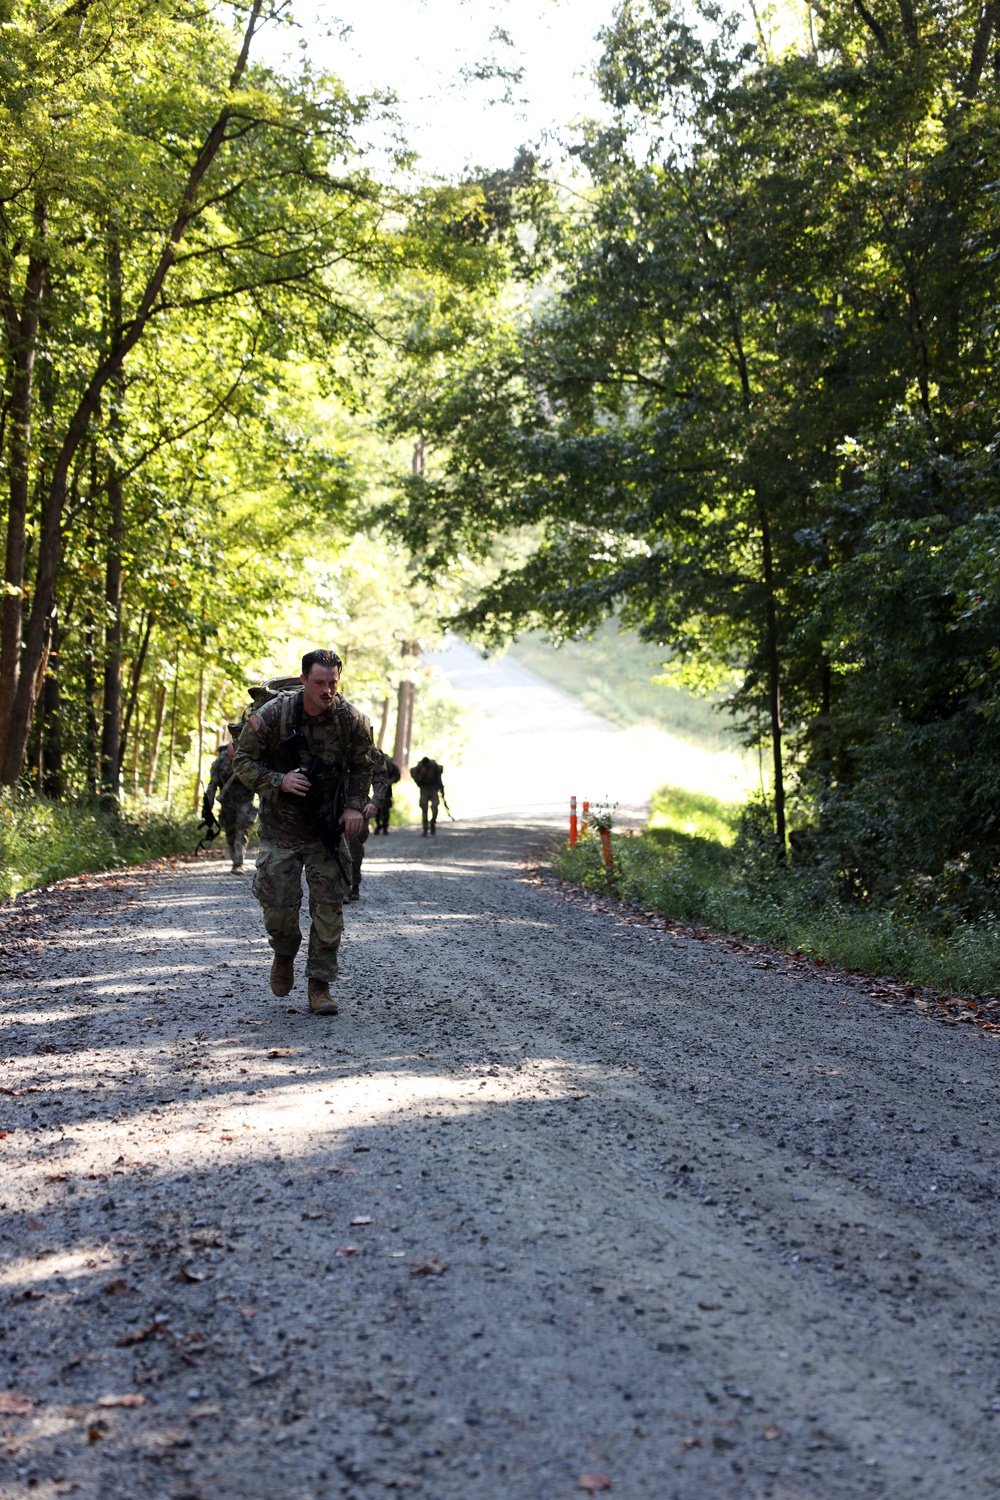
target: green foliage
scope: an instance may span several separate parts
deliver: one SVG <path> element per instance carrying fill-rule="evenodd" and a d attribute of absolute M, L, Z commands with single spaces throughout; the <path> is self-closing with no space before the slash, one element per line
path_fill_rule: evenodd
<path fill-rule="evenodd" d="M 667 786 L 655 794 L 652 826 L 642 834 L 611 835 L 616 877 L 609 884 L 597 837 L 584 838 L 574 849 L 561 845 L 552 856 L 553 866 L 563 878 L 690 922 L 812 956 L 865 973 L 885 975 L 948 992 L 994 994 L 1000 991 L 1000 924 L 992 914 L 975 921 L 957 918 L 946 931 L 907 913 L 862 908 L 842 901 L 809 870 L 776 866 L 772 841 L 755 838 L 753 813 L 742 821 L 735 809 Z M 723 831 L 722 841 L 709 833 L 713 823 Z"/>
<path fill-rule="evenodd" d="M 742 809 L 740 805 L 727 803 L 706 794 L 675 787 L 663 787 L 653 793 L 648 828 L 653 831 L 664 830 L 689 838 L 695 838 L 728 847 L 735 843 Z"/>
<path fill-rule="evenodd" d="M 841 900 L 950 921 L 997 909 L 999 752 L 994 704 L 1000 573 L 995 565 L 1000 395 L 995 283 L 1000 167 L 1000 74 L 990 65 L 997 17 L 992 7 L 825 4 L 799 36 L 751 41 L 743 13 L 665 0 L 624 0 L 605 32 L 597 75 L 610 118 L 584 127 L 577 144 L 581 192 L 532 205 L 531 229 L 555 270 L 479 320 L 450 361 L 416 339 L 413 362 L 392 393 L 393 432 L 420 430 L 428 445 L 426 473 L 404 482 L 396 524 L 431 574 L 469 552 L 484 556 L 497 535 L 534 538 L 530 551 L 490 579 L 459 621 L 495 641 L 539 625 L 568 640 L 614 614 L 692 682 L 730 684 L 725 697 L 748 745 L 768 745 L 773 797 L 769 857 L 784 856 L 787 795 L 795 860 Z"/>
<path fill-rule="evenodd" d="M 54 803 L 21 793 L 7 792 L 0 803 L 0 900 L 10 900 L 22 891 L 71 876 L 102 871 L 141 863 L 154 858 L 193 850 L 200 836 L 193 817 L 173 817 L 155 806 L 131 808 L 119 815 L 101 808 L 96 802 L 84 801 Z"/>

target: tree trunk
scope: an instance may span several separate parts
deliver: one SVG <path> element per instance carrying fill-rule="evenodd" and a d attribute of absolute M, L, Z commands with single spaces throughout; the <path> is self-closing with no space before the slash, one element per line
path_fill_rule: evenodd
<path fill-rule="evenodd" d="M 409 768 L 415 687 L 412 682 L 405 680 L 399 683 L 396 727 L 393 758 L 399 766 L 402 774 L 406 775 Z"/>
<path fill-rule="evenodd" d="M 33 383 L 39 316 L 45 289 L 47 264 L 46 255 L 47 218 L 45 204 L 40 199 L 35 206 L 36 244 L 28 263 L 21 314 L 17 313 L 9 284 L 5 283 L 0 291 L 10 359 L 9 437 L 8 485 L 9 493 L 3 599 L 0 614 L 0 760 L 2 764 L 11 726 L 11 713 L 17 691 L 21 660 L 22 608 L 30 477 Z"/>
<path fill-rule="evenodd" d="M 141 630 L 140 645 L 130 675 L 129 693 L 122 724 L 121 735 L 119 746 L 119 763 L 124 764 L 127 743 L 132 719 L 137 709 L 141 679 L 155 622 L 153 615 L 149 613 Z M 138 740 L 138 731 L 134 739 Z"/>
<path fill-rule="evenodd" d="M 117 808 L 120 791 L 120 762 L 122 675 L 122 556 L 124 537 L 124 511 L 123 488 L 117 451 L 122 429 L 124 382 L 120 368 L 111 381 L 112 392 L 108 420 L 109 445 L 107 487 L 109 509 L 105 577 L 106 626 L 103 683 L 103 706 L 101 760 L 101 789 L 109 805 Z M 108 266 L 108 292 L 112 347 L 120 342 L 122 334 L 122 273 L 120 247 L 112 234 L 109 245 Z"/>
<path fill-rule="evenodd" d="M 158 681 L 151 689 L 151 693 L 155 695 L 151 704 L 153 720 L 153 726 L 145 784 L 145 792 L 147 796 L 152 796 L 154 786 L 163 727 L 166 698 L 166 685 Z"/>
<path fill-rule="evenodd" d="M 42 695 L 43 706 L 42 729 L 43 754 L 42 759 L 42 793 L 53 800 L 61 800 L 65 791 L 61 710 L 61 645 L 66 633 L 56 618 L 53 622 L 52 639 Z"/>
<path fill-rule="evenodd" d="M 96 795 L 98 782 L 98 725 L 95 705 L 97 688 L 95 665 L 95 623 L 92 611 L 88 611 L 85 618 L 84 645 L 85 750 L 85 785 L 89 795 Z"/>
<path fill-rule="evenodd" d="M 197 756 L 193 803 L 193 809 L 196 813 L 200 809 L 201 795 L 202 768 L 204 753 L 204 726 L 205 700 L 204 661 L 203 656 L 199 663 L 199 673 L 197 707 Z"/>
<path fill-rule="evenodd" d="M 168 756 L 167 790 L 166 797 L 168 813 L 171 807 L 172 799 L 174 760 L 176 737 L 177 703 L 179 680 L 179 647 L 175 658 Z"/>
<path fill-rule="evenodd" d="M 786 831 L 780 686 L 780 665 L 772 550 L 769 523 L 766 510 L 758 499 L 758 511 L 761 525 L 765 598 L 766 649 L 768 671 L 768 694 L 774 781 L 775 830 L 780 860 L 785 860 L 787 839 Z"/>
<path fill-rule="evenodd" d="M 390 706 L 390 700 L 387 696 L 383 702 L 380 726 L 377 741 L 377 748 L 382 751 L 387 725 Z"/>

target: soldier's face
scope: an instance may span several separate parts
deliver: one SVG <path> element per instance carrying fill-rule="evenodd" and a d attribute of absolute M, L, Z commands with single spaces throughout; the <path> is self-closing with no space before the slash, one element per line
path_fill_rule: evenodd
<path fill-rule="evenodd" d="M 304 708 L 307 713 L 314 716 L 318 715 L 330 707 L 336 695 L 340 676 L 339 668 L 314 665 L 311 669 L 308 677 L 302 677 L 304 701 Z"/>

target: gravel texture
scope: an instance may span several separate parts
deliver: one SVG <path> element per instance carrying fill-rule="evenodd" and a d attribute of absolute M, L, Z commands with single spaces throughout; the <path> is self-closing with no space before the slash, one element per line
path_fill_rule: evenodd
<path fill-rule="evenodd" d="M 836 978 L 621 919 L 533 877 L 524 862 L 532 831 L 448 826 L 432 841 L 403 829 L 370 843 L 362 903 L 349 908 L 338 1018 L 310 1017 L 301 978 L 285 1002 L 267 991 L 268 954 L 249 887 L 215 859 L 66 885 L 22 899 L 4 913 L 2 1280 L 0 1284 L 0 1496 L 75 1494 L 100 1500 L 300 1500 L 409 1491 L 430 1500 L 557 1500 L 611 1489 L 624 1500 L 862 1500 L 868 1497 L 995 1497 L 1000 1487 L 1000 1346 L 996 1286 L 996 1036 L 973 1026 L 942 1027 Z"/>

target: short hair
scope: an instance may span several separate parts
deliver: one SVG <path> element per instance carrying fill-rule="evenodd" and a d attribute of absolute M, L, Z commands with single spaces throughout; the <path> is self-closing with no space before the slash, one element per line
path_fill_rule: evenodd
<path fill-rule="evenodd" d="M 324 667 L 343 670 L 343 662 L 337 653 L 328 649 L 321 648 L 307 652 L 302 659 L 302 676 L 308 678 L 312 667 L 318 665 Z"/>

